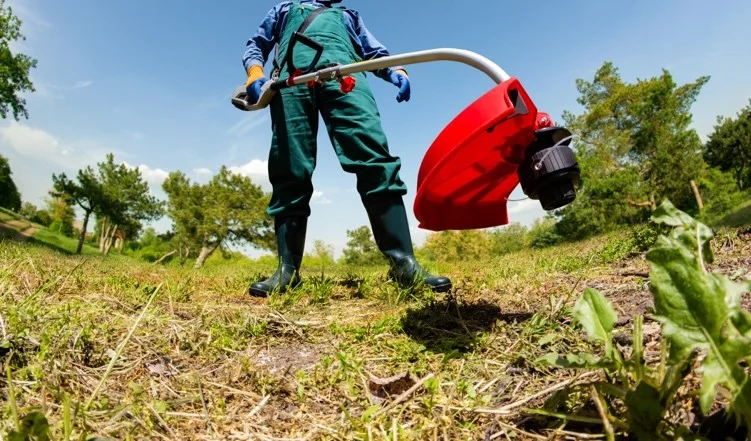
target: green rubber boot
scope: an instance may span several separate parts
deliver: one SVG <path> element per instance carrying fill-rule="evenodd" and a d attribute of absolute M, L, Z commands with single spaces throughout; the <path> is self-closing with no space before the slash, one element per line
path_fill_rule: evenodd
<path fill-rule="evenodd" d="M 253 283 L 249 288 L 249 294 L 258 297 L 265 297 L 274 292 L 284 293 L 287 289 L 300 285 L 299 271 L 303 257 L 307 225 L 307 217 L 295 216 L 275 217 L 275 231 L 277 240 L 279 263 L 275 273 L 269 278 L 263 281 Z"/>
<path fill-rule="evenodd" d="M 422 268 L 415 258 L 405 208 L 401 196 L 389 196 L 367 201 L 365 207 L 369 218 L 376 243 L 383 254 L 389 259 L 390 265 L 388 276 L 403 287 L 411 287 L 423 283 L 436 292 L 445 292 L 450 290 L 452 286 L 450 279 L 446 277 L 432 275 Z"/>

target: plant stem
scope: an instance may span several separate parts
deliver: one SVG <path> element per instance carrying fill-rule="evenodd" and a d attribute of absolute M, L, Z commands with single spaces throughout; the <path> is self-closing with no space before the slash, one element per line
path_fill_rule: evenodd
<path fill-rule="evenodd" d="M 111 373 L 116 363 L 133 334 L 138 325 L 144 316 L 162 285 L 161 282 L 154 291 L 147 303 L 126 337 L 120 344 L 116 350 L 115 354 L 112 358 L 105 373 L 84 407 L 87 410 L 99 393 L 103 385 Z"/>
<path fill-rule="evenodd" d="M 69 393 L 65 393 L 63 405 L 63 423 L 64 441 L 70 441 L 70 437 L 72 432 L 71 417 L 71 398 Z"/>
<path fill-rule="evenodd" d="M 604 429 L 607 435 L 607 441 L 614 441 L 615 439 L 613 428 L 608 418 L 608 416 L 600 397 L 593 385 L 590 385 L 590 393 L 600 415 Z"/>
<path fill-rule="evenodd" d="M 9 362 L 6 366 L 6 371 L 8 388 L 9 404 L 14 425 L 16 431 L 19 432 L 21 431 L 21 427 L 19 418 L 18 413 L 17 404 L 15 398 L 15 392 L 13 386 L 10 366 Z"/>

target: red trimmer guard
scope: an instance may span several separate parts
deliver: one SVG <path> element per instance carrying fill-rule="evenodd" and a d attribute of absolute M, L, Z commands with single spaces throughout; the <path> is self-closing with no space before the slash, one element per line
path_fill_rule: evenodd
<path fill-rule="evenodd" d="M 499 84 L 462 111 L 439 135 L 425 154 L 418 175 L 414 213 L 421 228 L 434 231 L 488 228 L 508 224 L 507 199 L 518 183 L 517 168 L 522 161 L 525 148 L 535 139 L 534 133 L 538 110 L 516 77 Z"/>

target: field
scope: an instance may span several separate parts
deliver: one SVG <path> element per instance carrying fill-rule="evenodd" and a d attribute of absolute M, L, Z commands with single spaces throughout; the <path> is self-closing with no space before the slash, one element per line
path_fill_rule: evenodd
<path fill-rule="evenodd" d="M 65 251 L 69 243 L 57 243 L 36 231 L 36 240 L 0 240 L 0 365 L 3 369 L 0 440 L 12 430 L 49 427 L 52 439 L 193 439 L 197 440 L 392 439 L 468 440 L 551 439 L 622 439 L 619 409 L 611 408 L 614 418 L 605 417 L 596 391 L 583 386 L 605 376 L 601 369 L 555 369 L 537 361 L 549 353 L 603 352 L 572 320 L 572 306 L 586 288 L 595 288 L 611 301 L 618 316 L 614 340 L 624 353 L 630 350 L 635 314 L 643 314 L 643 358 L 653 365 L 661 360 L 660 326 L 651 318 L 650 267 L 627 231 L 572 244 L 506 255 L 496 260 L 428 266 L 453 278 L 455 288 L 451 296 L 399 289 L 385 279 L 386 268 L 304 268 L 305 285 L 287 295 L 258 300 L 245 295 L 249 281 L 266 276 L 272 269 L 247 263 L 213 264 L 201 270 L 144 263 L 122 256 L 72 255 Z M 707 267 L 737 279 L 745 277 L 751 267 L 751 229 L 744 227 L 720 229 L 711 244 L 716 260 Z M 734 427 L 705 418 L 698 409 L 698 380 L 692 373 L 686 379 L 665 419 L 717 439 L 718 429 L 729 435 Z M 8 225 L 6 218 L 5 237 L 21 239 Z M 751 300 L 746 292 L 742 306 L 748 310 Z"/>

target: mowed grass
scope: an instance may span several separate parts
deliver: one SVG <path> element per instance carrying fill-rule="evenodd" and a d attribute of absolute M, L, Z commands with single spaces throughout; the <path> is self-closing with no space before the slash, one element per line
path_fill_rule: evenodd
<path fill-rule="evenodd" d="M 21 216 L 6 209 L 0 208 L 0 239 L 4 238 L 8 238 L 35 242 L 67 254 L 74 254 L 77 248 L 78 238 L 70 238 L 49 230 L 43 226 L 27 220 Z M 82 254 L 87 255 L 95 255 L 99 254 L 99 249 L 85 242 L 82 249 Z"/>
<path fill-rule="evenodd" d="M 527 251 L 485 261 L 427 266 L 452 278 L 456 289 L 449 295 L 436 295 L 426 290 L 402 290 L 385 279 L 386 268 L 304 268 L 304 285 L 292 292 L 259 300 L 246 295 L 248 283 L 268 275 L 274 269 L 249 263 L 208 266 L 202 270 L 145 264 L 120 256 L 70 256 L 33 243 L 0 242 L 0 360 L 6 381 L 0 381 L 4 399 L 1 433 L 18 426 L 21 419 L 35 411 L 45 416 L 55 439 L 227 439 L 505 439 L 564 438 L 575 432 L 602 433 L 593 405 L 566 403 L 558 393 L 577 382 L 576 371 L 553 371 L 534 362 L 549 352 L 564 353 L 593 348 L 570 323 L 569 307 L 587 285 L 596 287 L 615 299 L 621 313 L 645 298 L 644 260 L 630 254 L 622 233 L 582 242 L 538 251 Z M 735 234 L 736 247 L 718 246 L 719 261 L 747 255 L 747 244 Z M 560 414 L 579 415 L 563 419 Z"/>

